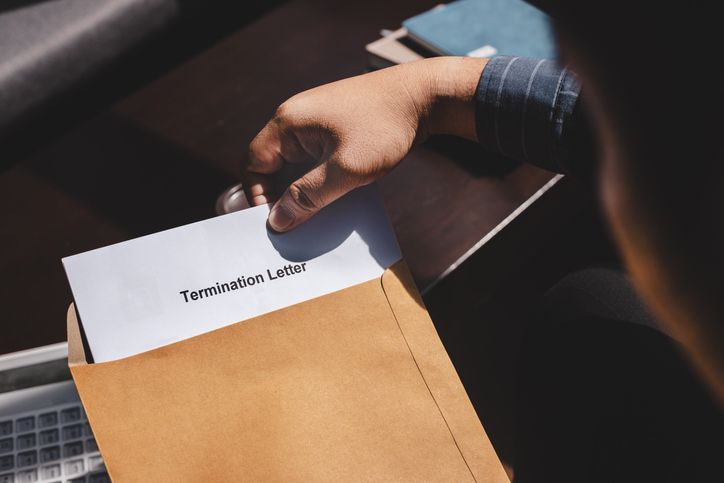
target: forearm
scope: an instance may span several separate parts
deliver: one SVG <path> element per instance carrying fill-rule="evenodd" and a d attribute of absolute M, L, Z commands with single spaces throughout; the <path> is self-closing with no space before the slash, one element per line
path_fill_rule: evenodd
<path fill-rule="evenodd" d="M 427 126 L 427 134 L 446 134 L 477 141 L 475 96 L 480 77 L 489 59 L 458 57 L 440 57 L 431 59 L 425 61 L 429 77 L 428 81 L 431 91 L 430 98 L 432 103 Z"/>

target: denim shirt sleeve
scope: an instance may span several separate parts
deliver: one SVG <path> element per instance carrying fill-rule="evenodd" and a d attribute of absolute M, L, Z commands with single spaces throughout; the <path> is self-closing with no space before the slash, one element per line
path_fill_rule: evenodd
<path fill-rule="evenodd" d="M 476 126 L 479 143 L 485 148 L 518 162 L 528 162 L 555 172 L 577 171 L 571 165 L 571 161 L 578 163 L 580 157 L 591 157 L 592 149 L 590 131 L 579 104 L 580 85 L 574 73 L 554 61 L 548 60 L 501 56 L 492 58 L 484 68 L 476 92 Z M 581 164 L 591 164 L 591 159 L 581 160 Z"/>

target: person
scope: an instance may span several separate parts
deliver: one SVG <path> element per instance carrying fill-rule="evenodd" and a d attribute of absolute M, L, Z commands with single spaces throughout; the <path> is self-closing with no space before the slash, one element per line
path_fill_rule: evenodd
<path fill-rule="evenodd" d="M 718 462 L 722 454 L 724 375 L 724 158 L 719 138 L 724 97 L 716 17 L 707 5 L 656 4 L 616 1 L 606 3 L 563 1 L 540 4 L 553 16 L 563 62 L 512 57 L 486 59 L 439 57 L 397 66 L 317 87 L 286 100 L 251 143 L 242 178 L 252 205 L 275 202 L 268 218 L 272 230 L 289 231 L 352 189 L 379 179 L 401 162 L 412 147 L 433 135 L 446 134 L 470 139 L 516 162 L 527 162 L 592 181 L 630 276 L 599 271 L 577 274 L 555 287 L 548 296 L 538 330 L 525 346 L 521 375 L 520 436 L 515 471 L 517 481 L 724 481 Z M 279 195 L 273 174 L 290 165 L 313 165 Z"/>

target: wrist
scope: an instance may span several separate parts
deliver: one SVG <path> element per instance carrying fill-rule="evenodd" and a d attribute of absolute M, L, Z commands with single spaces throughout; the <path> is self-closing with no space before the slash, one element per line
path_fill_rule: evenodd
<path fill-rule="evenodd" d="M 429 64 L 424 67 L 428 73 L 427 85 L 430 102 L 426 121 L 426 130 L 428 135 L 443 134 L 452 135 L 477 141 L 475 122 L 475 94 L 480 77 L 488 59 L 463 57 L 440 57 L 423 61 Z"/>

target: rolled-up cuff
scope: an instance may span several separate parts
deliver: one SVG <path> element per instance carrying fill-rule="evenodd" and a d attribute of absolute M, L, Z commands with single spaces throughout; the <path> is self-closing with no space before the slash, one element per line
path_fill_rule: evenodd
<path fill-rule="evenodd" d="M 513 160 L 529 162 L 553 171 L 562 172 L 570 152 L 562 136 L 572 119 L 580 91 L 580 84 L 572 72 L 551 60 L 516 57 L 495 57 L 489 61 L 483 71 L 476 92 L 476 129 L 480 144 L 487 149 L 501 154 Z"/>

